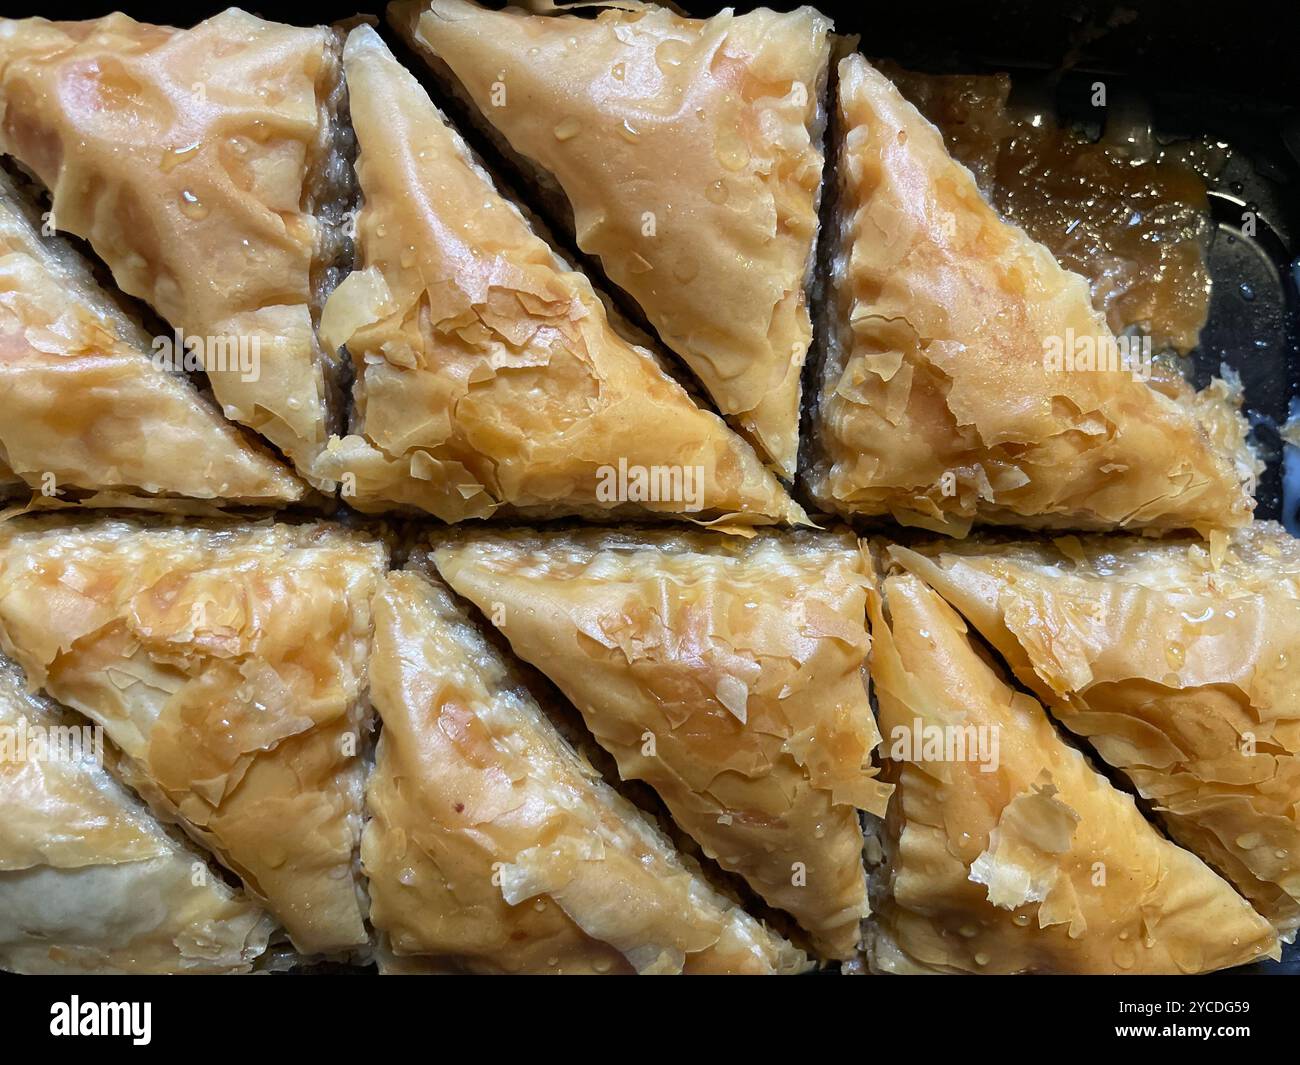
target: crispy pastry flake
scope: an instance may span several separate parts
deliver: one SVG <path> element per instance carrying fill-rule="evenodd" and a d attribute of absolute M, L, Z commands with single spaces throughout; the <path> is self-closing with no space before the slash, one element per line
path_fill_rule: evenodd
<path fill-rule="evenodd" d="M 0 648 L 22 665 L 30 682 L 99 723 L 124 755 L 125 779 L 162 815 L 179 821 L 195 840 L 214 852 L 284 924 L 301 953 L 340 952 L 366 943 L 365 909 L 356 856 L 362 824 L 363 752 L 369 723 L 362 695 L 371 626 L 370 599 L 387 565 L 384 549 L 340 529 L 319 525 L 150 526 L 115 519 L 81 527 L 43 520 L 15 519 L 0 528 Z"/>
<path fill-rule="evenodd" d="M 811 489 L 821 505 L 845 514 L 890 515 L 904 523 L 963 536 L 973 522 L 1093 529 L 1123 526 L 1206 531 L 1244 525 L 1250 521 L 1257 463 L 1245 443 L 1246 428 L 1222 382 L 1198 394 L 1172 371 L 1124 352 L 1090 302 L 1086 281 L 1061 269 L 1045 248 L 1002 220 L 981 197 L 971 174 L 948 156 L 939 133 L 861 56 L 850 56 L 839 65 L 839 230 L 831 277 L 839 298 L 823 371 Z"/>
<path fill-rule="evenodd" d="M 944 544 L 888 551 L 891 560 L 921 576 L 969 620 L 1065 726 L 1087 738 L 1105 761 L 1121 771 L 1160 814 L 1171 835 L 1223 874 L 1290 940 L 1300 921 L 1300 544 L 1278 525 L 1261 521 L 1217 547 L 1199 541 L 1064 537 L 1051 542 Z"/>
<path fill-rule="evenodd" d="M 420 568 L 391 574 L 376 602 L 375 649 L 371 662 L 372 694 L 384 725 L 367 794 L 371 816 L 361 845 L 376 927 L 387 937 L 384 969 L 540 973 L 778 973 L 805 969 L 805 956 L 713 890 L 648 819 L 604 783 L 568 746 L 509 666 L 467 619 L 448 592 Z"/>
<path fill-rule="evenodd" d="M 328 437 L 331 366 L 317 339 L 313 320 L 328 282 L 333 231 L 315 215 L 335 197 L 344 169 L 336 155 L 334 117 L 339 80 L 337 35 L 327 28 L 300 28 L 270 23 L 233 8 L 185 30 L 141 24 L 120 13 L 85 22 L 0 19 L 0 150 L 16 158 L 50 189 L 56 227 L 87 239 L 111 269 L 120 289 L 149 303 L 184 338 L 204 345 L 209 380 L 226 415 L 259 431 L 323 488 L 311 465 Z"/>
<path fill-rule="evenodd" d="M 897 786 L 879 836 L 884 862 L 872 875 L 873 914 L 867 938 L 872 968 L 882 972 L 1057 973 L 1196 973 L 1280 955 L 1274 930 L 1223 880 L 1192 854 L 1165 839 L 1139 812 L 1134 802 L 1089 767 L 1080 753 L 1063 741 L 1037 701 L 1005 684 L 973 644 L 956 612 L 913 575 L 891 576 L 870 596 L 873 642 L 871 671 L 885 737 L 886 777 Z M 922 729 L 990 730 L 992 758 L 923 757 L 894 742 L 917 731 Z"/>
<path fill-rule="evenodd" d="M 866 693 L 865 567 L 852 536 L 762 535 L 746 543 L 708 533 L 584 532 L 556 534 L 519 532 L 452 540 L 436 547 L 433 557 L 444 578 L 497 624 L 518 654 L 546 673 L 581 711 L 597 741 L 615 756 L 622 778 L 645 780 L 657 790 L 675 819 L 723 868 L 741 874 L 768 903 L 792 913 L 813 938 L 816 951 L 834 959 L 853 956 L 867 905 L 858 809 L 883 812 L 889 792 L 876 778 L 870 755 L 879 738 Z"/>
<path fill-rule="evenodd" d="M 830 21 L 807 6 L 786 14 L 762 9 L 738 16 L 729 9 L 706 20 L 686 19 L 653 4 L 609 5 L 594 18 L 485 9 L 464 0 L 392 3 L 389 19 L 474 108 L 553 196 L 580 249 L 598 258 L 607 276 L 633 298 L 665 342 L 687 362 L 718 405 L 787 477 L 794 477 L 799 427 L 800 374 L 812 336 L 805 287 L 812 268 L 822 167 L 823 98 L 830 52 Z"/>
<path fill-rule="evenodd" d="M 749 447 L 716 416 L 699 408 L 646 351 L 619 336 L 589 282 L 562 262 L 510 202 L 502 197 L 412 76 L 397 62 L 373 30 L 363 26 L 349 36 L 345 57 L 351 112 L 360 148 L 358 171 L 365 200 L 357 228 L 363 267 L 340 284 L 326 307 L 323 330 L 332 345 L 346 343 L 356 365 L 354 434 L 332 441 L 326 462 L 352 504 L 366 511 L 413 505 L 449 521 L 488 516 L 502 505 L 531 515 L 656 513 L 751 524 L 807 520 Z M 676 471 L 680 483 L 648 494 L 619 489 L 617 470 Z"/>
<path fill-rule="evenodd" d="M 266 914 L 214 875 L 194 876 L 206 863 L 198 851 L 177 840 L 108 771 L 81 730 L 89 724 L 24 690 L 22 673 L 11 663 L 0 659 L 0 969 L 23 973 L 65 974 L 245 972 L 265 949 L 272 923 Z"/>

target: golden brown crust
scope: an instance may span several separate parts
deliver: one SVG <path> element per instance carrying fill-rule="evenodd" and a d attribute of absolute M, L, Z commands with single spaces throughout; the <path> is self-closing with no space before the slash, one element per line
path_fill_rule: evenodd
<path fill-rule="evenodd" d="M 1079 752 L 1062 741 L 1037 701 L 1008 687 L 975 649 L 956 613 L 916 577 L 889 576 L 871 597 L 873 642 L 872 675 L 885 739 L 886 775 L 898 784 L 881 837 L 885 864 L 873 876 L 873 915 L 867 949 L 874 968 L 885 972 L 1060 973 L 1190 973 L 1210 971 L 1280 954 L 1273 928 L 1200 860 L 1162 837 L 1125 796 L 1089 767 Z M 904 742 L 924 729 L 953 730 L 985 729 L 982 761 L 966 754 Z"/>
<path fill-rule="evenodd" d="M 362 848 L 375 926 L 385 935 L 384 969 L 400 970 L 555 973 L 778 973 L 805 968 L 804 956 L 711 889 L 645 817 L 609 787 L 566 745 L 510 668 L 466 618 L 447 591 L 419 570 L 391 574 L 376 601 L 375 649 L 371 662 L 372 694 L 384 725 L 367 794 L 370 813 Z"/>
<path fill-rule="evenodd" d="M 840 249 L 832 268 L 840 321 L 824 367 L 818 416 L 818 456 L 808 480 L 820 504 L 844 513 L 891 516 L 904 523 L 963 536 L 972 522 L 1101 529 L 1119 526 L 1210 529 L 1240 526 L 1250 521 L 1256 462 L 1244 442 L 1245 426 L 1219 391 L 1197 395 L 1180 379 L 1156 371 L 1150 383 L 1119 363 L 1114 339 L 1091 305 L 1084 279 L 1061 270 L 1047 251 L 998 217 L 980 196 L 970 173 L 949 157 L 938 132 L 858 55 L 840 64 Z M 1085 348 L 1114 368 L 1082 369 L 1072 359 Z"/>
<path fill-rule="evenodd" d="M 70 246 L 57 237 L 42 237 L 12 182 L 0 173 L 0 409 L 0 462 L 14 481 L 52 498 L 88 491 L 133 495 L 193 497 L 220 503 L 282 503 L 300 499 L 304 486 L 282 465 L 250 444 L 181 378 L 152 363 L 149 338 L 117 308 Z"/>
<path fill-rule="evenodd" d="M 787 477 L 793 477 L 798 446 L 800 375 L 812 336 L 805 287 L 812 265 L 823 158 L 820 127 L 831 23 L 809 7 L 785 14 L 762 9 L 738 16 L 729 10 L 705 21 L 683 18 L 655 5 L 602 9 L 596 18 L 486 10 L 463 0 L 391 4 L 389 20 L 439 67 L 443 63 L 486 120 L 566 198 L 579 248 L 599 259 L 606 275 L 635 299 L 663 340 L 689 364 L 725 416 L 735 421 Z"/>
<path fill-rule="evenodd" d="M 890 549 L 889 558 L 925 579 L 969 619 L 1065 726 L 1086 737 L 1106 762 L 1123 771 L 1141 795 L 1152 802 L 1173 837 L 1220 871 L 1289 939 L 1300 924 L 1300 683 L 1300 543 L 1275 524 L 1257 523 L 1224 544 L 1107 537 L 1061 538 L 1053 542 L 979 543 Z"/>
<path fill-rule="evenodd" d="M 100 723 L 125 756 L 121 770 L 129 783 L 157 809 L 218 855 L 279 918 L 302 953 L 343 951 L 366 943 L 364 900 L 355 858 L 361 827 L 364 746 L 369 721 L 362 697 L 370 630 L 370 598 L 385 568 L 386 552 L 363 538 L 326 525 L 164 526 L 109 520 L 81 527 L 45 520 L 14 519 L 0 530 L 0 647 L 23 666 L 31 682 Z"/>
<path fill-rule="evenodd" d="M 503 504 L 520 513 L 615 515 L 629 500 L 602 488 L 619 467 L 677 469 L 692 476 L 695 492 L 630 502 L 644 512 L 757 524 L 806 519 L 752 452 L 717 416 L 698 408 L 647 352 L 617 335 L 589 282 L 563 264 L 508 201 L 504 200 L 420 87 L 367 26 L 350 34 L 345 55 L 351 111 L 359 142 L 358 171 L 365 201 L 357 227 L 362 266 L 339 286 L 327 305 L 322 327 L 331 344 L 347 344 L 357 368 L 355 433 L 332 441 L 324 465 L 352 505 L 372 511 L 408 504 L 450 521 L 490 515 Z"/>
<path fill-rule="evenodd" d="M 198 851 L 178 841 L 105 769 L 102 742 L 86 735 L 88 724 L 24 689 L 22 672 L 0 658 L 0 969 L 26 973 L 244 973 L 265 949 L 272 923 L 265 913 L 210 872 Z"/>
<path fill-rule="evenodd" d="M 433 557 L 444 578 L 496 622 L 519 655 L 547 674 L 582 712 L 597 741 L 615 756 L 622 778 L 644 780 L 657 789 L 675 819 L 724 868 L 742 875 L 769 904 L 788 910 L 812 934 L 817 951 L 831 958 L 852 957 L 866 906 L 858 809 L 882 812 L 889 792 L 875 779 L 870 754 L 879 739 L 866 694 L 865 570 L 853 537 L 761 534 L 748 542 L 706 533 L 586 531 L 560 534 L 517 532 L 450 540 L 436 547 Z"/>
<path fill-rule="evenodd" d="M 324 245 L 321 224 L 311 215 L 322 156 L 331 149 L 330 123 L 338 72 L 335 35 L 328 28 L 289 28 L 232 8 L 186 31 L 140 24 L 120 13 L 89 21 L 3 20 L 0 30 L 0 148 L 28 167 L 52 192 L 55 225 L 87 239 L 110 267 L 121 290 L 148 301 L 171 326 L 209 344 L 209 380 L 227 415 L 259 431 L 321 486 L 311 467 L 329 432 L 329 363 L 316 338 L 313 316 L 320 285 L 312 285 L 316 254 Z"/>

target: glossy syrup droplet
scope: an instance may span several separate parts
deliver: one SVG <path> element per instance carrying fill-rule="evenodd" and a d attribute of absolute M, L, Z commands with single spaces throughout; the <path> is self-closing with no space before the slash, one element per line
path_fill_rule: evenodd
<path fill-rule="evenodd" d="M 580 133 L 582 128 L 579 120 L 572 116 L 567 116 L 554 126 L 553 132 L 556 139 L 562 142 L 567 141 L 575 137 Z"/>
<path fill-rule="evenodd" d="M 655 53 L 655 60 L 660 70 L 666 74 L 672 73 L 676 68 L 680 67 L 689 51 L 689 45 L 685 41 L 669 38 L 657 46 Z"/>
<path fill-rule="evenodd" d="M 736 130 L 728 128 L 721 131 L 715 143 L 715 154 L 720 164 L 725 168 L 732 171 L 741 171 L 749 161 L 750 156 L 747 144 Z"/>
<path fill-rule="evenodd" d="M 165 150 L 161 162 L 162 172 L 169 173 L 177 166 L 193 155 L 200 147 L 199 141 L 188 145 Z"/>
<path fill-rule="evenodd" d="M 194 220 L 201 220 L 207 217 L 208 209 L 190 189 L 184 189 L 180 194 L 181 209 L 186 216 Z"/>

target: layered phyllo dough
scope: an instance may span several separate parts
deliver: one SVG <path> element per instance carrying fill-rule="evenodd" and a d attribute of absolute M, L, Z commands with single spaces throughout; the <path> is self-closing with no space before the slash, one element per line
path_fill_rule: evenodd
<path fill-rule="evenodd" d="M 1290 939 L 1300 923 L 1300 557 L 1300 544 L 1276 524 L 1258 523 L 1223 544 L 1184 539 L 1153 541 L 1137 538 L 1065 537 L 1053 541 L 991 542 L 890 549 L 891 560 L 924 578 L 962 613 L 1065 726 L 1086 739 L 1105 762 L 1119 770 L 1152 806 L 1173 837 L 1217 869 Z"/>
<path fill-rule="evenodd" d="M 580 710 L 597 741 L 613 755 L 624 780 L 644 780 L 655 788 L 676 821 L 725 869 L 740 874 L 764 900 L 792 914 L 810 935 L 816 952 L 832 959 L 853 957 L 867 905 L 858 810 L 883 813 L 889 790 L 876 779 L 871 755 L 879 740 L 866 689 L 865 565 L 852 536 L 762 535 L 747 541 L 703 533 L 585 531 L 567 533 L 509 532 L 447 540 L 432 552 L 439 571 L 455 590 L 473 601 L 509 640 L 516 654 L 543 671 Z"/>
<path fill-rule="evenodd" d="M 932 125 L 873 67 L 811 7 L 698 17 L 641 0 L 488 9 L 473 0 L 396 0 L 387 13 L 413 74 L 364 16 L 330 27 L 283 26 L 233 8 L 184 29 L 147 25 L 120 13 L 82 22 L 0 18 L 0 969 L 36 973 L 237 973 L 320 963 L 406 974 L 792 974 L 822 966 L 887 973 L 1202 973 L 1276 957 L 1300 924 L 1300 546 L 1278 527 L 1251 519 L 1258 464 L 1231 380 L 1196 391 L 1152 338 L 1188 348 L 1204 315 L 1183 313 L 1176 275 L 1135 265 L 1174 262 L 1165 234 L 1193 254 L 1210 223 L 1191 170 L 1117 172 L 1116 184 L 1069 170 L 1110 156 L 1044 130 L 1011 138 L 1007 78 L 904 79 L 996 198 L 990 203 Z M 1013 223 L 1061 228 L 1060 261 Z M 1125 267 L 1089 235 L 1122 230 Z M 869 547 L 846 524 L 897 523 Z"/>
<path fill-rule="evenodd" d="M 948 155 L 940 135 L 884 76 L 855 54 L 839 64 L 837 221 L 830 277 L 834 290 L 816 419 L 816 448 L 806 480 L 821 506 L 846 515 L 877 516 L 960 536 L 975 522 L 1081 529 L 1214 530 L 1248 524 L 1257 465 L 1223 381 L 1197 394 L 1178 374 L 1144 355 L 1137 341 L 1119 343 L 1091 304 L 1087 282 L 1061 269 L 1047 250 L 1001 219 L 981 196 L 970 173 Z"/>
<path fill-rule="evenodd" d="M 197 849 L 164 827 L 106 768 L 113 754 L 86 721 L 25 690 L 23 674 L 10 662 L 0 659 L 0 968 L 17 973 L 245 973 L 265 949 L 273 923 L 262 909 L 224 883 Z"/>
<path fill-rule="evenodd" d="M 649 819 L 614 791 L 567 745 L 511 666 L 472 624 L 441 583 L 418 564 L 389 576 L 376 602 L 371 684 L 382 731 L 367 794 L 370 817 L 362 847 L 375 927 L 384 938 L 380 967 L 386 971 L 464 971 L 485 973 L 782 973 L 806 969 L 805 956 L 713 889 Z"/>
<path fill-rule="evenodd" d="M 1039 702 L 1005 682 L 953 609 L 914 575 L 888 576 L 871 599 L 873 642 L 871 671 L 888 758 L 884 776 L 897 786 L 878 836 L 879 866 L 872 871 L 873 914 L 867 937 L 867 958 L 875 971 L 903 973 L 1199 973 L 1279 955 L 1276 932 L 1230 885 L 1192 854 L 1164 838 L 1138 810 L 1132 797 L 1117 790 L 1058 734 Z"/>
<path fill-rule="evenodd" d="M 282 923 L 301 953 L 340 953 L 366 944 L 365 898 L 357 861 L 370 716 L 362 694 L 372 626 L 370 601 L 387 567 L 384 548 L 336 526 L 271 524 L 175 526 L 114 519 L 87 526 L 19 518 L 0 526 L 0 648 L 24 668 L 29 683 L 92 719 L 122 752 L 122 776 L 163 816 L 177 821 L 234 872 Z"/>
<path fill-rule="evenodd" d="M 278 25 L 233 8 L 185 30 L 146 25 L 119 13 L 84 22 L 51 22 L 41 18 L 0 21 L 0 149 L 36 176 L 51 193 L 53 226 L 86 239 L 110 268 L 118 288 L 149 303 L 173 330 L 165 339 L 174 364 L 203 369 L 226 415 L 258 431 L 319 485 L 330 487 L 312 471 L 337 417 L 334 366 L 317 339 L 315 323 L 340 259 L 349 174 L 340 154 L 338 35 L 330 29 Z"/>
<path fill-rule="evenodd" d="M 505 199 L 416 82 L 368 26 L 351 33 L 344 60 L 359 150 L 358 173 L 364 202 L 358 222 L 359 263 L 327 303 L 323 331 L 331 345 L 346 345 L 356 366 L 354 431 L 330 444 L 328 474 L 342 484 L 344 500 L 365 511 L 411 506 L 449 521 L 488 516 L 502 509 L 534 516 L 652 514 L 752 524 L 805 520 L 802 512 L 745 442 L 715 415 L 700 408 L 646 350 L 621 335 L 588 280 L 561 260 L 512 203 Z"/>
<path fill-rule="evenodd" d="M 486 9 L 464 0 L 412 0 L 390 5 L 389 17 L 548 199 L 558 222 L 636 305 L 666 344 L 686 361 L 717 405 L 788 479 L 794 477 L 799 435 L 800 374 L 811 340 L 809 301 L 822 170 L 823 100 L 830 54 L 830 21 L 807 6 L 786 14 L 762 9 L 739 15 L 729 9 L 709 19 L 690 19 L 653 4 L 601 6 L 596 16 Z"/>
<path fill-rule="evenodd" d="M 285 504 L 301 497 L 304 485 L 270 454 L 244 438 L 184 377 L 159 365 L 151 339 L 95 281 L 89 267 L 65 240 L 41 232 L 42 221 L 11 179 L 0 172 L 0 492 L 35 494 L 45 501 L 129 504 L 143 497 L 187 497 L 222 503 Z"/>

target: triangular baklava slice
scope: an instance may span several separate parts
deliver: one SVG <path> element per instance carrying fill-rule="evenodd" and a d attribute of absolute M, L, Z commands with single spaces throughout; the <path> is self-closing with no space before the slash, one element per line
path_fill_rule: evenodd
<path fill-rule="evenodd" d="M 471 599 L 500 629 L 520 656 L 544 672 L 580 710 L 596 740 L 616 758 L 622 778 L 646 781 L 656 789 L 675 819 L 723 868 L 742 875 L 765 901 L 794 915 L 824 957 L 852 957 L 867 906 L 858 809 L 882 812 L 889 792 L 875 778 L 871 752 L 879 740 L 866 692 L 865 564 L 853 537 L 810 534 L 762 535 L 748 541 L 705 533 L 589 531 L 568 533 L 507 533 L 448 541 L 433 551 L 438 569 L 455 590 Z"/>
<path fill-rule="evenodd" d="M 63 239 L 42 235 L 34 212 L 24 204 L 13 182 L 0 172 L 0 421 L 0 490 L 7 479 L 47 498 L 69 501 L 101 493 L 130 496 L 192 497 L 219 503 L 284 503 L 300 498 L 304 485 L 274 458 L 252 445 L 182 378 L 154 364 L 151 341 L 96 283 L 87 265 Z"/>
<path fill-rule="evenodd" d="M 854 54 L 839 65 L 837 234 L 831 272 L 836 298 L 819 398 L 810 488 L 821 505 L 846 515 L 891 516 L 904 523 L 962 536 L 974 522 L 1095 530 L 1126 526 L 1156 529 L 1237 527 L 1250 521 L 1256 461 L 1244 442 L 1246 429 L 1221 382 L 1197 394 L 1172 370 L 1144 356 L 1138 340 L 1117 342 L 1091 304 L 1085 280 L 1060 268 L 1046 249 L 1000 219 L 980 194 L 970 173 L 947 154 L 940 135 L 882 74 Z"/>
<path fill-rule="evenodd" d="M 365 201 L 358 220 L 359 268 L 338 287 L 326 307 L 323 330 L 332 345 L 346 344 L 356 365 L 354 433 L 332 443 L 325 461 L 348 501 L 364 511 L 411 505 L 450 521 L 489 515 L 501 507 L 532 515 L 654 513 L 752 524 L 805 518 L 749 446 L 715 415 L 699 408 L 648 352 L 619 335 L 588 280 L 567 266 L 493 184 L 421 88 L 368 26 L 352 31 L 344 53 L 351 113 L 359 144 L 358 174 Z"/>
<path fill-rule="evenodd" d="M 1038 702 L 1004 682 L 970 638 L 958 614 L 920 580 L 907 574 L 885 578 L 881 594 L 872 593 L 872 675 L 887 757 L 885 775 L 897 786 L 878 836 L 882 863 L 872 874 L 873 913 L 867 936 L 868 959 L 877 972 L 1195 974 L 1279 955 L 1275 931 L 1229 885 L 1192 854 L 1164 838 L 1139 812 L 1133 800 L 1092 769 L 1078 750 L 1065 743 Z"/>
<path fill-rule="evenodd" d="M 100 724 L 123 755 L 123 776 L 148 802 L 218 856 L 282 922 L 301 953 L 337 953 L 366 944 L 365 903 L 356 857 L 362 823 L 363 764 L 370 730 L 363 689 L 371 626 L 370 599 L 386 569 L 386 550 L 354 533 L 323 525 L 217 524 L 182 527 L 113 520 L 87 525 L 14 519 L 0 527 L 0 646 L 23 667 L 31 683 Z"/>
<path fill-rule="evenodd" d="M 1107 763 L 1122 771 L 1159 813 L 1172 836 L 1221 872 L 1289 939 L 1300 924 L 1300 588 L 1300 542 L 1273 523 L 1257 523 L 1217 547 L 1194 540 L 1075 537 L 1040 542 L 940 545 L 890 550 L 891 559 L 923 577 L 971 622 L 1064 725 L 1088 739 Z"/>
<path fill-rule="evenodd" d="M 371 816 L 361 845 L 375 927 L 387 938 L 380 962 L 385 969 L 533 973 L 780 973 L 806 968 L 804 955 L 715 891 L 648 819 L 607 785 L 564 741 L 510 666 L 465 616 L 447 591 L 420 566 L 390 575 L 375 607 L 375 644 L 370 666 L 373 699 L 383 725 L 367 795 Z"/>
<path fill-rule="evenodd" d="M 172 836 L 108 771 L 102 733 L 51 702 L 24 690 L 22 673 L 11 663 L 0 659 L 0 969 L 24 973 L 222 973 L 247 971 L 266 947 L 272 923 L 266 914 L 216 876 L 198 850 Z"/>
<path fill-rule="evenodd" d="M 226 415 L 257 430 L 322 487 L 331 488 L 311 471 L 334 423 L 335 368 L 317 340 L 314 319 L 333 280 L 347 201 L 348 169 L 341 157 L 336 111 L 342 92 L 335 31 L 275 24 L 232 7 L 188 30 L 146 25 L 119 13 L 83 22 L 52 22 L 39 18 L 0 21 L 0 151 L 14 157 L 51 191 L 53 226 L 87 239 L 125 292 L 148 302 L 174 330 L 167 353 L 173 364 L 203 368 Z"/>
<path fill-rule="evenodd" d="M 813 266 L 823 159 L 824 92 L 830 55 L 830 21 L 807 6 L 786 14 L 763 9 L 739 15 L 728 9 L 707 20 L 688 19 L 655 4 L 601 5 L 597 16 L 486 9 L 465 0 L 391 4 L 390 19 L 552 200 L 556 216 L 615 284 L 630 295 L 667 345 L 687 362 L 719 407 L 788 478 L 794 476 L 799 434 L 800 374 L 811 338 L 808 290 Z"/>

